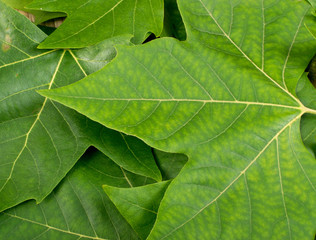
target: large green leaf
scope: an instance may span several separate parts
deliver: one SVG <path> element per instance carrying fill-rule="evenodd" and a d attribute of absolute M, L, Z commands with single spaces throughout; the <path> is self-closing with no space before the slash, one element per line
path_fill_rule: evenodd
<path fill-rule="evenodd" d="M 36 199 L 38 203 L 47 196 L 72 167 L 78 159 L 90 145 L 96 146 L 117 163 L 121 166 L 131 171 L 161 181 L 161 175 L 152 155 L 151 149 L 139 140 L 108 129 L 90 120 L 74 111 L 40 96 L 35 91 L 39 89 L 48 89 L 69 84 L 83 78 L 88 73 L 95 71 L 104 65 L 115 56 L 114 44 L 123 43 L 127 44 L 129 37 L 119 37 L 107 40 L 94 47 L 76 51 L 44 51 L 36 49 L 37 44 L 46 37 L 38 28 L 21 15 L 0 2 L 0 38 L 2 45 L 0 52 L 0 152 L 0 212 L 27 199 Z"/>
<path fill-rule="evenodd" d="M 56 12 L 48 12 L 40 10 L 30 10 L 24 7 L 27 5 L 31 3 L 33 1 L 31 0 L 0 0 L 2 1 L 13 8 L 25 11 L 30 13 L 34 15 L 35 19 L 35 24 L 38 24 L 48 20 L 56 18 L 65 16 L 65 14 L 64 13 Z"/>
<path fill-rule="evenodd" d="M 12 240 L 21 239 L 25 240 L 38 239 L 63 239 L 67 240 L 76 239 L 138 239 L 137 235 L 120 214 L 110 200 L 102 190 L 102 184 L 106 184 L 118 187 L 130 187 L 131 182 L 134 186 L 139 186 L 150 182 L 144 177 L 138 176 L 127 172 L 101 153 L 97 151 L 89 151 L 75 166 L 71 171 L 52 193 L 41 203 L 36 205 L 34 201 L 29 201 L 6 211 L 0 214 L 0 239 Z"/>
<path fill-rule="evenodd" d="M 187 30 L 187 41 L 182 42 L 172 39 L 158 39 L 142 46 L 119 48 L 118 57 L 102 70 L 70 86 L 40 93 L 77 110 L 109 127 L 137 136 L 153 147 L 170 152 L 185 153 L 190 158 L 187 164 L 169 186 L 159 208 L 157 220 L 148 239 L 311 239 L 315 233 L 316 211 L 316 164 L 315 160 L 302 143 L 299 127 L 300 118 L 305 112 L 316 114 L 315 110 L 303 106 L 295 95 L 296 84 L 316 50 L 315 41 L 303 24 L 304 17 L 310 13 L 311 7 L 307 2 L 282 0 L 265 2 L 256 0 L 236 1 L 179 0 L 178 4 Z"/>
<path fill-rule="evenodd" d="M 151 0 L 147 1 L 129 0 L 110 0 L 106 1 L 94 0 L 78 0 L 74 1 L 54 0 L 36 0 L 27 7 L 34 9 L 40 9 L 48 11 L 66 12 L 68 16 L 65 22 L 51 35 L 42 43 L 39 46 L 39 48 L 79 48 L 89 46 L 111 37 L 124 34 L 133 34 L 133 43 L 140 43 L 144 41 L 148 32 L 152 32 L 158 37 L 162 30 L 163 20 L 163 0 Z"/>
<path fill-rule="evenodd" d="M 167 188 L 171 181 L 165 181 L 157 183 L 139 187 L 133 188 L 121 188 L 105 185 L 102 187 L 108 196 L 115 205 L 120 212 L 135 230 L 142 239 L 146 239 L 155 222 L 159 205 Z"/>

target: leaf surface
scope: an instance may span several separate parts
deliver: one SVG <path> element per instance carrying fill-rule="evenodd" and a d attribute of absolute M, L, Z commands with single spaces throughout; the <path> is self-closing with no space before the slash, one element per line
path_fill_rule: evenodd
<path fill-rule="evenodd" d="M 0 235 L 8 240 L 21 239 L 22 235 L 24 240 L 39 239 L 63 239 L 67 240 L 76 239 L 125 239 L 123 240 L 139 239 L 137 235 L 117 210 L 110 200 L 102 190 L 102 184 L 128 188 L 131 183 L 135 186 L 137 186 L 152 182 L 148 179 L 128 172 L 124 170 L 107 157 L 98 151 L 89 150 L 78 162 L 53 192 L 41 203 L 37 205 L 34 201 L 29 201 L 21 204 L 0 214 Z"/>
<path fill-rule="evenodd" d="M 304 143 L 314 154 L 315 157 L 316 155 L 316 116 L 311 114 L 306 114 L 302 116 L 301 123 L 301 128 L 300 126 L 301 131 L 302 139 Z M 310 81 L 307 76 L 307 74 L 303 74 L 298 83 L 297 90 L 297 94 L 303 104 L 311 108 L 316 108 L 316 90 L 312 83 Z M 314 64 L 311 64 L 309 75 L 310 76 L 315 70 L 311 68 L 314 68 Z"/>
<path fill-rule="evenodd" d="M 163 152 L 156 149 L 153 149 L 153 153 L 160 171 L 161 171 L 163 180 L 169 180 L 175 178 L 179 173 L 188 160 L 187 156 L 183 154 L 179 154 Z"/>
<path fill-rule="evenodd" d="M 28 12 L 34 15 L 35 19 L 35 24 L 38 24 L 48 20 L 60 17 L 64 17 L 65 15 L 64 13 L 56 12 L 48 12 L 40 10 L 31 10 L 24 7 L 26 6 L 32 2 L 32 0 L 1 0 L 9 6 L 13 8 L 18 9 L 23 11 Z"/>
<path fill-rule="evenodd" d="M 124 168 L 161 181 L 161 175 L 151 153 L 151 149 L 139 140 L 108 129 L 99 124 L 92 121 L 72 110 L 42 97 L 36 93 L 36 89 L 48 89 L 73 83 L 103 66 L 115 56 L 114 44 L 127 44 L 130 37 L 119 37 L 105 41 L 94 47 L 79 51 L 62 50 L 46 51 L 36 49 L 37 44 L 47 36 L 21 15 L 0 2 L 1 12 L 0 38 L 2 46 L 0 54 L 0 152 L 2 157 L 0 163 L 0 212 L 25 200 L 33 198 L 40 202 L 61 180 L 90 145 L 96 146 Z"/>
<path fill-rule="evenodd" d="M 68 17 L 62 25 L 42 43 L 39 46 L 39 48 L 49 49 L 50 48 L 79 48 L 89 46 L 99 42 L 105 39 L 124 34 L 133 34 L 133 43 L 140 43 L 144 41 L 149 31 L 158 36 L 162 32 L 163 19 L 163 0 L 151 0 L 147 1 L 129 0 L 111 0 L 107 1 L 91 0 L 80 0 L 74 1 L 52 0 L 48 1 L 44 0 L 34 0 L 28 7 L 34 9 L 42 9 L 48 11 L 63 12 L 67 13 Z"/>
<path fill-rule="evenodd" d="M 167 188 L 171 181 L 164 181 L 162 182 L 156 183 L 144 186 L 137 187 L 131 188 L 119 188 L 107 185 L 103 185 L 103 189 L 111 200 L 115 205 L 120 212 L 135 230 L 139 235 L 142 239 L 146 239 L 155 222 L 159 205 Z"/>
<path fill-rule="evenodd" d="M 315 41 L 303 24 L 305 16 L 310 14 L 311 8 L 306 1 L 235 1 L 179 0 L 178 4 L 187 30 L 187 41 L 183 42 L 168 38 L 156 40 L 142 46 L 119 48 L 117 58 L 99 72 L 69 86 L 49 91 L 41 91 L 42 94 L 66 105 L 109 127 L 137 136 L 153 147 L 168 152 L 184 153 L 189 157 L 189 161 L 169 186 L 159 208 L 157 219 L 148 239 L 310 239 L 315 235 L 316 179 L 314 158 L 302 143 L 300 131 L 300 118 L 305 113 L 315 114 L 316 111 L 303 105 L 296 96 L 296 84 L 316 50 Z M 100 89 L 102 85 L 107 85 L 107 89 Z"/>

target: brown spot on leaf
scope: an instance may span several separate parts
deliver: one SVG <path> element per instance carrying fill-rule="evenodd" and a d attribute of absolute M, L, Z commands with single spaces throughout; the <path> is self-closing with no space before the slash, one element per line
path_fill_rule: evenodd
<path fill-rule="evenodd" d="M 2 45 L 2 51 L 4 52 L 8 51 L 11 47 L 10 44 L 12 41 L 10 35 L 6 34 L 5 37 L 5 41 Z"/>

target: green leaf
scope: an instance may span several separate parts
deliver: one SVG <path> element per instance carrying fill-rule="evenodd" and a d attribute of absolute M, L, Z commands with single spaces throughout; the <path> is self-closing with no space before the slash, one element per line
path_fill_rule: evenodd
<path fill-rule="evenodd" d="M 297 91 L 297 95 L 302 103 L 306 106 L 310 108 L 316 109 L 316 89 L 308 78 L 306 73 L 304 73 L 299 80 L 298 83 L 296 91 Z"/>
<path fill-rule="evenodd" d="M 305 16 L 310 14 L 311 8 L 305 1 L 279 1 L 267 2 L 254 0 L 244 1 L 233 1 L 179 0 L 178 4 L 187 30 L 187 41 L 181 42 L 171 39 L 158 39 L 141 46 L 119 48 L 117 58 L 100 71 L 72 85 L 49 91 L 41 91 L 42 94 L 66 105 L 109 127 L 139 137 L 151 146 L 167 152 L 185 153 L 190 160 L 170 185 L 161 203 L 155 225 L 148 239 L 311 239 L 315 233 L 316 212 L 316 170 L 315 160 L 302 143 L 299 125 L 302 114 L 316 112 L 302 105 L 296 96 L 295 90 L 297 82 L 315 52 L 315 41 L 303 24 Z M 124 68 L 124 75 L 120 74 Z"/>
<path fill-rule="evenodd" d="M 141 239 L 146 239 L 155 222 L 159 205 L 167 188 L 171 181 L 165 181 L 157 183 L 133 188 L 119 188 L 107 185 L 103 185 L 103 189 L 111 200 L 115 205 L 120 212 L 135 230 L 139 235 Z"/>
<path fill-rule="evenodd" d="M 184 25 L 178 8 L 176 0 L 164 0 L 165 9 L 164 18 L 164 27 L 163 31 L 162 36 L 171 36 L 176 38 L 180 40 L 185 40 L 186 38 L 186 34 Z"/>
<path fill-rule="evenodd" d="M 55 11 L 67 13 L 67 18 L 63 24 L 38 47 L 43 49 L 58 48 L 79 48 L 89 46 L 99 42 L 107 38 L 124 34 L 133 34 L 133 42 L 137 44 L 143 42 L 150 31 L 158 37 L 162 31 L 163 19 L 163 0 L 138 1 L 136 0 L 110 0 L 106 1 L 90 0 L 80 0 L 68 2 L 61 0 L 36 0 L 27 7 L 34 9 L 42 9 L 48 11 Z"/>
<path fill-rule="evenodd" d="M 89 151 L 89 153 L 85 154 L 52 193 L 41 203 L 37 205 L 34 201 L 29 201 L 6 211 L 0 214 L 0 235 L 7 240 L 11 240 L 22 239 L 26 240 L 35 239 L 99 239 L 138 239 L 137 235 L 116 209 L 110 200 L 102 190 L 102 184 L 107 184 L 118 187 L 130 187 L 131 181 L 135 186 L 147 183 L 146 178 L 129 173 L 130 178 L 127 179 L 125 171 L 108 158 L 98 151 Z"/>
<path fill-rule="evenodd" d="M 316 37 L 316 22 L 315 13 L 314 11 L 314 16 L 308 16 L 305 21 L 304 24 L 309 31 L 315 39 Z"/>
<path fill-rule="evenodd" d="M 306 0 L 314 7 L 312 8 L 316 8 L 316 0 Z"/>
<path fill-rule="evenodd" d="M 55 12 L 50 12 L 38 10 L 31 10 L 24 7 L 26 6 L 32 2 L 32 0 L 1 0 L 9 6 L 13 8 L 18 9 L 23 11 L 28 12 L 34 15 L 35 19 L 35 24 L 38 24 L 48 20 L 60 17 L 64 17 L 65 15 L 65 13 Z"/>
<path fill-rule="evenodd" d="M 44 51 L 36 49 L 37 43 L 46 37 L 39 29 L 14 10 L 10 9 L 0 2 L 1 15 L 0 20 L 0 39 L 2 43 L 0 58 L 0 150 L 1 157 L 0 164 L 0 211 L 8 208 L 28 199 L 36 199 L 39 203 L 47 196 L 66 174 L 90 145 L 96 146 L 117 163 L 128 170 L 161 181 L 161 175 L 153 157 L 150 148 L 138 139 L 107 129 L 72 110 L 42 97 L 36 93 L 36 89 L 48 89 L 73 83 L 103 66 L 115 56 L 114 44 L 125 44 L 129 43 L 129 37 L 119 37 L 105 41 L 96 46 L 80 51 Z"/>
<path fill-rule="evenodd" d="M 301 123 L 301 131 L 302 139 L 306 147 L 310 149 L 312 153 L 316 156 L 316 118 L 314 115 L 308 114 L 304 114 L 306 115 L 302 116 Z"/>
<path fill-rule="evenodd" d="M 155 157 L 158 166 L 162 174 L 162 178 L 163 180 L 167 180 L 175 178 L 179 173 L 188 160 L 187 156 L 183 154 L 179 154 L 163 152 L 156 149 L 153 149 L 153 153 Z"/>
<path fill-rule="evenodd" d="M 302 139 L 306 147 L 310 149 L 312 153 L 316 156 L 316 115 L 306 114 L 302 116 L 301 123 L 301 128 L 300 126 L 301 131 Z M 304 105 L 315 109 L 316 107 L 316 90 L 315 88 L 310 81 L 307 76 L 307 74 L 303 74 L 298 83 L 297 88 L 297 94 L 301 101 Z M 315 64 L 309 64 L 311 65 L 309 75 L 310 76 L 312 72 L 314 75 L 315 71 L 311 69 L 314 68 Z"/>

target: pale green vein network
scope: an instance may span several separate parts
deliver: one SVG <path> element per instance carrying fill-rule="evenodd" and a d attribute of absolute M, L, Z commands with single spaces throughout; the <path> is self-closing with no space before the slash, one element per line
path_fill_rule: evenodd
<path fill-rule="evenodd" d="M 303 113 L 301 113 L 292 120 L 287 124 L 270 140 L 263 148 L 253 160 L 245 167 L 235 179 L 226 186 L 227 187 L 211 201 L 202 208 L 190 218 L 163 237 L 160 239 L 163 239 L 167 237 L 173 233 L 174 232 L 181 228 L 186 224 L 192 220 L 199 214 L 208 207 L 219 199 L 238 179 L 243 175 L 247 172 L 247 171 L 257 160 L 265 151 L 275 139 L 277 141 L 278 136 L 287 128 L 300 118 Z M 280 178 L 281 180 L 281 176 L 280 174 Z"/>
<path fill-rule="evenodd" d="M 9 216 L 11 216 L 9 217 L 20 219 L 20 220 L 28 222 L 34 224 L 42 226 L 47 228 L 47 230 L 53 230 L 69 234 L 79 236 L 77 237 L 83 238 L 87 238 L 97 240 L 109 240 L 107 239 L 91 236 L 89 236 L 77 233 L 67 230 L 65 230 L 58 228 L 45 224 L 28 219 L 15 215 L 14 215 L 7 213 L 2 213 Z"/>
<path fill-rule="evenodd" d="M 43 102 L 42 106 L 37 115 L 35 120 L 31 126 L 29 130 L 26 134 L 26 138 L 25 139 L 24 144 L 13 163 L 8 177 L 0 189 L 0 193 L 2 191 L 12 177 L 12 176 L 16 163 L 20 157 L 21 155 L 27 147 L 29 136 L 37 122 L 40 122 L 40 116 L 42 112 L 45 107 L 48 98 L 45 98 Z M 54 73 L 48 87 L 50 90 L 55 79 L 62 61 L 65 55 L 66 51 L 67 50 L 64 50 L 60 58 Z M 56 147 L 55 148 L 58 154 Z"/>

